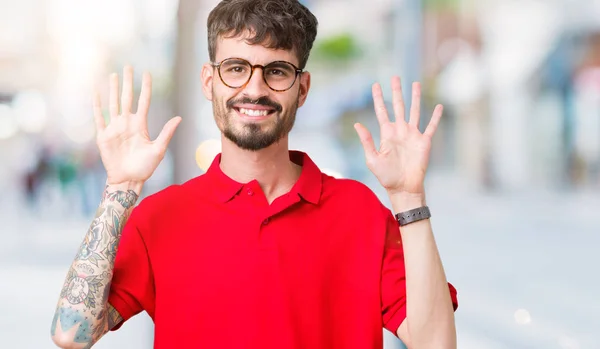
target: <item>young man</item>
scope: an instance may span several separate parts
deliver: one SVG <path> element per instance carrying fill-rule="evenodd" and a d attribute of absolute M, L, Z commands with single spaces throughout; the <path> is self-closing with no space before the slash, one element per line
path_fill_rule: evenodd
<path fill-rule="evenodd" d="M 447 283 L 432 232 L 423 186 L 432 137 L 443 111 L 438 105 L 424 134 L 418 130 L 420 87 L 414 83 L 410 121 L 405 123 L 399 78 L 392 79 L 395 121 L 389 120 L 379 84 L 374 85 L 373 94 L 382 140 L 378 151 L 368 130 L 357 124 L 356 129 L 365 150 L 367 165 L 390 195 L 396 218 L 367 187 L 356 181 L 335 179 L 320 172 L 307 154 L 288 150 L 288 135 L 293 126 L 297 109 L 307 100 L 311 75 L 303 70 L 316 35 L 317 19 L 296 0 L 224 0 L 211 12 L 208 21 L 210 63 L 204 65 L 201 77 L 205 96 L 213 103 L 214 118 L 222 133 L 222 150 L 206 173 L 181 185 L 173 185 L 145 199 L 134 209 L 143 186 L 161 160 L 181 118 L 171 119 L 154 142 L 148 138 L 146 122 L 151 90 L 150 77 L 145 73 L 138 110 L 132 114 L 132 68 L 125 67 L 119 111 L 117 75 L 110 76 L 110 124 L 104 125 L 98 96 L 93 107 L 98 131 L 97 142 L 107 174 L 107 186 L 97 214 L 64 282 L 51 330 L 54 343 L 63 348 L 89 348 L 109 331 L 118 329 L 125 320 L 145 310 L 155 322 L 155 348 L 313 348 L 382 348 L 382 326 L 397 334 L 410 348 L 455 348 L 456 291 Z"/>

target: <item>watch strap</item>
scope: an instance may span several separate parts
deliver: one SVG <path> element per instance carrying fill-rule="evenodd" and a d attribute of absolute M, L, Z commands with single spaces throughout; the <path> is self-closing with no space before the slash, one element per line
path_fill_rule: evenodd
<path fill-rule="evenodd" d="M 423 206 L 421 207 L 402 212 L 395 215 L 396 218 L 400 226 L 404 226 L 411 223 L 430 218 L 431 214 L 428 206 Z"/>

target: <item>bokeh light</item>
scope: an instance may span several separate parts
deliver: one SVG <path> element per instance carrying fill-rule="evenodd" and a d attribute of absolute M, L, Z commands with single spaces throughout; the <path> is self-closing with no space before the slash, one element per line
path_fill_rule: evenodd
<path fill-rule="evenodd" d="M 520 325 L 525 325 L 530 324 L 532 319 L 531 318 L 530 313 L 525 309 L 519 309 L 515 312 L 514 316 L 516 323 Z"/>
<path fill-rule="evenodd" d="M 219 140 L 215 139 L 209 139 L 202 142 L 198 147 L 196 151 L 196 162 L 198 167 L 204 171 L 207 171 L 214 158 L 221 150 L 221 144 Z"/>
<path fill-rule="evenodd" d="M 87 122 L 88 123 L 77 124 L 73 124 L 65 126 L 63 130 L 68 139 L 72 141 L 77 144 L 85 144 L 90 142 L 94 139 L 95 135 L 95 127 L 93 123 Z"/>

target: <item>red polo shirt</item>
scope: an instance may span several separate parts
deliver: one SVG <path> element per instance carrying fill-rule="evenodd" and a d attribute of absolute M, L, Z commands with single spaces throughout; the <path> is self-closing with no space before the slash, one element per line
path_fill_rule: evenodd
<path fill-rule="evenodd" d="M 405 273 L 398 223 L 368 187 L 354 180 L 333 178 L 322 173 L 305 153 L 290 151 L 290 158 L 303 168 L 299 179 L 292 189 L 269 205 L 257 181 L 239 184 L 220 171 L 220 154 L 215 159 L 206 173 L 181 185 L 171 186 L 145 199 L 135 208 L 124 229 L 117 254 L 109 301 L 125 320 L 145 310 L 155 322 L 155 349 L 190 348 L 324 349 L 339 348 L 352 349 L 383 348 L 382 326 L 394 333 L 406 316 Z M 449 285 L 455 309 L 457 305 L 455 288 Z"/>

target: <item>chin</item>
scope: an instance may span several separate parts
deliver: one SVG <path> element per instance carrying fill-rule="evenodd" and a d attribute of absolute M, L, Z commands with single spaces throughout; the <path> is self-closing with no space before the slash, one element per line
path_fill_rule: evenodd
<path fill-rule="evenodd" d="M 281 133 L 271 128 L 267 130 L 255 123 L 246 124 L 241 127 L 229 128 L 225 129 L 223 133 L 225 137 L 235 144 L 240 148 L 245 150 L 256 151 L 266 148 L 277 142 L 284 137 Z"/>

